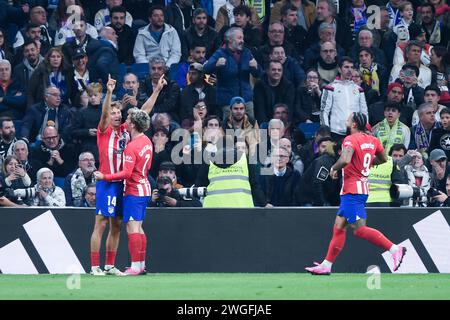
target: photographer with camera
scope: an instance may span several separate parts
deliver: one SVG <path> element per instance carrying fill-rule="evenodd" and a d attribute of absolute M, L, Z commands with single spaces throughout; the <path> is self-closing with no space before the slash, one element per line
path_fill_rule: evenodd
<path fill-rule="evenodd" d="M 440 195 L 440 193 L 446 193 L 446 182 L 447 178 L 450 173 L 450 165 L 448 164 L 448 160 L 445 153 L 442 149 L 435 149 L 429 153 L 429 160 L 431 167 L 431 184 L 430 193 L 428 194 L 429 200 L 434 200 L 436 196 Z M 437 203 L 432 203 L 431 206 L 437 205 Z"/>
<path fill-rule="evenodd" d="M 446 191 L 445 193 L 439 190 L 433 190 L 433 192 L 438 192 L 437 196 L 436 194 L 430 199 L 432 199 L 434 204 L 438 207 L 450 207 L 450 175 L 447 175 L 446 182 Z"/>
<path fill-rule="evenodd" d="M 23 167 L 17 157 L 13 155 L 8 155 L 4 161 L 3 166 L 2 174 L 0 175 L 1 183 L 4 189 L 3 192 L 6 198 L 7 198 L 14 203 L 19 204 L 29 204 L 31 199 L 31 194 L 25 192 L 24 194 L 18 194 L 15 190 L 21 189 L 26 190 L 31 184 L 31 180 Z"/>
<path fill-rule="evenodd" d="M 171 179 L 167 176 L 163 176 L 158 178 L 157 183 L 157 189 L 153 190 L 150 205 L 150 207 L 202 207 L 201 202 L 193 197 L 192 200 L 185 200 L 181 195 L 178 190 L 173 188 L 173 183 Z"/>

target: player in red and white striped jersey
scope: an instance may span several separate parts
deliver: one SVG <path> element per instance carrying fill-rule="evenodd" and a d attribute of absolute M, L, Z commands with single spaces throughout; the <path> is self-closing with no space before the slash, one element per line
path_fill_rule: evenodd
<path fill-rule="evenodd" d="M 331 167 L 330 175 L 333 179 L 337 179 L 337 172 L 342 168 L 343 184 L 341 192 L 341 201 L 335 222 L 332 239 L 329 246 L 327 255 L 325 259 L 322 263 L 316 263 L 316 266 L 305 268 L 310 274 L 329 275 L 331 272 L 331 268 L 333 263 L 344 247 L 346 236 L 347 226 L 350 225 L 353 230 L 355 235 L 368 241 L 386 250 L 391 252 L 394 262 L 393 271 L 397 271 L 406 252 L 406 248 L 394 244 L 381 233 L 377 230 L 366 226 L 366 216 L 365 205 L 367 201 L 369 190 L 368 179 L 371 163 L 380 164 L 386 162 L 387 158 L 385 154 L 382 146 L 378 139 L 366 132 L 367 118 L 363 113 L 357 112 L 353 112 L 347 120 L 347 129 L 351 134 L 344 139 L 342 146 L 342 154 L 336 163 Z"/>
<path fill-rule="evenodd" d="M 147 177 L 151 164 L 153 152 L 153 146 L 151 140 L 143 133 L 150 127 L 150 119 L 147 113 L 136 108 L 129 110 L 127 121 L 131 136 L 131 141 L 126 147 L 124 153 L 124 165 L 123 170 L 116 173 L 106 174 L 96 171 L 94 174 L 97 180 L 115 181 L 120 180 L 125 180 L 125 194 L 123 204 L 123 214 L 124 220 L 127 224 L 127 228 L 129 243 L 129 248 L 132 262 L 131 267 L 126 270 L 124 274 L 131 275 L 138 275 L 145 271 L 145 258 L 146 244 L 145 235 L 142 225 L 145 216 L 147 204 L 150 199 L 151 191 L 150 184 Z"/>

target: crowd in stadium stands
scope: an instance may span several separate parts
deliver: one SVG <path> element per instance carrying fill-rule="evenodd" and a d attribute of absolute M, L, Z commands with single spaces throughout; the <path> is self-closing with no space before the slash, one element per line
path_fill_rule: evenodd
<path fill-rule="evenodd" d="M 339 204 L 340 181 L 331 179 L 328 172 L 341 153 L 341 142 L 347 133 L 345 121 L 352 112 L 363 112 L 369 119 L 368 130 L 380 140 L 390 158 L 386 164 L 373 167 L 369 180 L 373 185 L 368 205 L 450 206 L 450 7 L 445 0 L 179 0 L 0 0 L 0 206 L 60 206 L 95 207 L 95 179 L 93 173 L 98 167 L 97 133 L 108 75 L 118 81 L 113 101 L 121 108 L 123 122 L 130 108 L 141 107 L 152 94 L 160 78 L 165 75 L 167 83 L 160 92 L 151 113 L 151 127 L 146 133 L 155 145 L 149 178 L 154 189 L 149 206 L 166 207 L 202 207 L 202 201 L 185 197 L 178 191 L 184 187 L 208 187 L 210 160 L 225 149 L 224 142 L 230 142 L 239 153 L 247 155 L 253 205 L 261 207 L 288 206 L 326 206 Z M 421 191 L 413 201 L 392 199 L 389 190 L 392 184 L 406 184 Z"/>

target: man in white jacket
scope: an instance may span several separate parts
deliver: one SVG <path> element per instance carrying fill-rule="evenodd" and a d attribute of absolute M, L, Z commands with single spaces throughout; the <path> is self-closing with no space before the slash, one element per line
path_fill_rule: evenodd
<path fill-rule="evenodd" d="M 148 63 L 154 56 L 160 56 L 164 58 L 167 67 L 179 62 L 181 57 L 181 45 L 179 37 L 176 30 L 168 24 L 164 23 L 164 9 L 160 6 L 153 6 L 149 12 L 149 18 L 150 24 L 140 29 L 137 36 L 133 52 L 136 63 Z"/>
<path fill-rule="evenodd" d="M 326 125 L 330 127 L 332 138 L 336 141 L 345 137 L 347 133 L 346 120 L 352 112 L 363 112 L 368 118 L 368 111 L 363 89 L 352 81 L 352 72 L 354 69 L 354 63 L 352 59 L 348 57 L 344 57 L 340 60 L 338 70 L 340 75 L 331 83 L 324 87 L 321 102 L 321 125 Z"/>

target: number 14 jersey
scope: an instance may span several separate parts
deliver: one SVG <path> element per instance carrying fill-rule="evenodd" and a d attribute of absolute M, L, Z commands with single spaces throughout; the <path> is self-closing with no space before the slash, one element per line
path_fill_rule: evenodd
<path fill-rule="evenodd" d="M 342 149 L 348 148 L 352 148 L 354 152 L 350 163 L 342 170 L 343 172 L 341 195 L 350 194 L 363 194 L 367 195 L 369 192 L 369 186 L 368 179 L 372 163 L 376 154 L 385 150 L 377 138 L 361 132 L 355 134 L 350 135 L 345 138 L 342 145 Z"/>
<path fill-rule="evenodd" d="M 130 141 L 125 148 L 124 153 L 124 161 L 123 170 L 114 174 L 109 174 L 105 175 L 105 180 L 111 181 L 112 180 L 125 180 L 125 195 L 142 196 L 151 196 L 151 188 L 147 176 L 152 162 L 153 150 L 153 146 L 151 141 L 146 135 L 141 135 Z"/>

